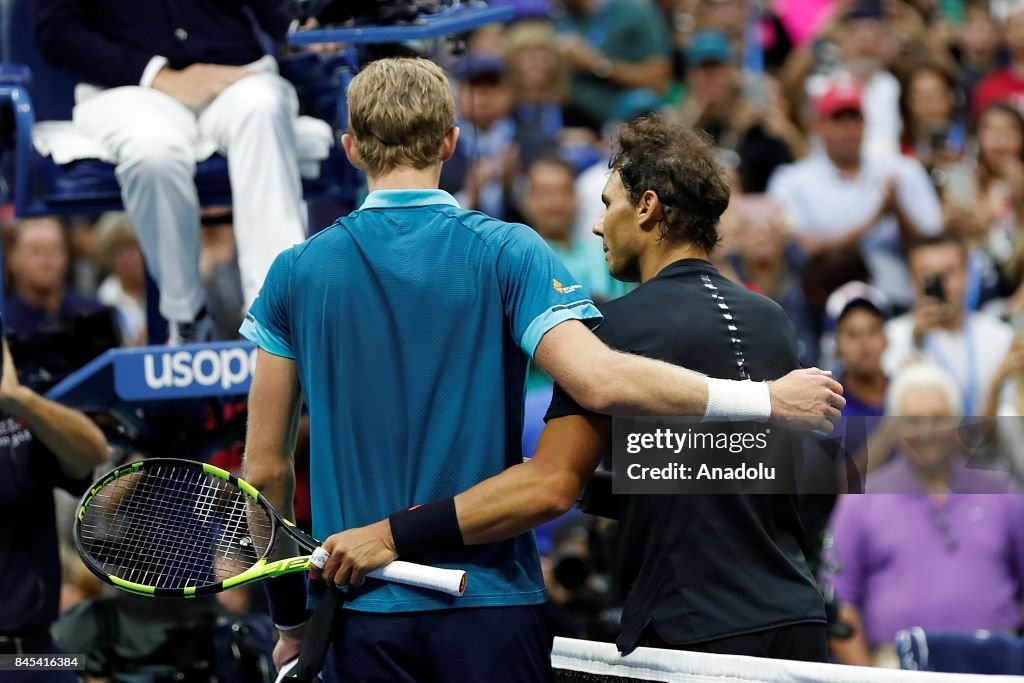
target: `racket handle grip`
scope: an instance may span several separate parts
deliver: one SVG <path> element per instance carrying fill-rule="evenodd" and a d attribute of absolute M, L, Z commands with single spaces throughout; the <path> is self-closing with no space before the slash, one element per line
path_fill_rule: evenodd
<path fill-rule="evenodd" d="M 462 596 L 465 590 L 467 577 L 465 571 L 460 570 L 440 568 L 396 560 L 378 569 L 367 573 L 369 577 L 381 580 L 440 591 L 455 596 Z"/>

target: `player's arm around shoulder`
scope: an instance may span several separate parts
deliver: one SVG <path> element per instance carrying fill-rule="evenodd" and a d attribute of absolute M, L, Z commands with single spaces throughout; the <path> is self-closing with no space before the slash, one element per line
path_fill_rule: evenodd
<path fill-rule="evenodd" d="M 842 387 L 828 373 L 815 368 L 796 370 L 778 380 L 766 383 L 712 379 L 690 370 L 659 361 L 612 350 L 579 322 L 569 320 L 550 329 L 538 343 L 534 357 L 537 363 L 583 407 L 597 413 L 623 415 L 643 415 L 702 416 L 708 420 L 729 418 L 753 420 L 771 419 L 795 427 L 831 431 L 833 422 L 839 418 L 845 401 L 842 397 Z"/>

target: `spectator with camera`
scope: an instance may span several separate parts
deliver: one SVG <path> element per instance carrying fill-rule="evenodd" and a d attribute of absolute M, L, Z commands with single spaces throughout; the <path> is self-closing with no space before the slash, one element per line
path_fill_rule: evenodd
<path fill-rule="evenodd" d="M 193 176 L 198 162 L 216 152 L 227 154 L 242 277 L 247 302 L 254 300 L 275 255 L 305 237 L 305 220 L 294 127 L 299 105 L 293 86 L 277 74 L 277 63 L 266 53 L 253 24 L 277 41 L 283 40 L 291 20 L 284 3 L 273 0 L 221 3 L 185 0 L 168 5 L 136 4 L 102 0 L 86 3 L 75 0 L 35 0 L 34 7 L 38 48 L 52 64 L 72 71 L 79 79 L 73 116 L 76 129 L 99 144 L 116 165 L 124 206 L 137 232 L 148 267 L 161 289 L 160 313 L 171 322 L 170 340 L 177 343 L 212 339 L 215 328 L 206 311 L 199 271 L 199 201 Z"/>
<path fill-rule="evenodd" d="M 1024 577 L 1024 503 L 1019 495 L 996 495 L 1010 490 L 1010 480 L 967 466 L 965 452 L 958 439 L 958 416 L 963 414 L 961 391 L 954 379 L 935 365 L 920 363 L 907 366 L 894 377 L 887 394 L 887 414 L 894 417 L 898 458 L 867 476 L 866 491 L 893 495 L 847 495 L 841 498 L 834 512 L 826 545 L 826 578 L 841 602 L 840 618 L 855 629 L 851 639 L 832 641 L 833 653 L 840 662 L 867 666 L 886 661 L 894 635 L 901 629 L 913 627 L 950 631 L 982 629 L 1011 631 L 1019 625 Z"/>
<path fill-rule="evenodd" d="M 917 299 L 911 311 L 890 321 L 885 328 L 890 343 L 882 364 L 890 374 L 912 360 L 925 360 L 937 365 L 950 375 L 957 386 L 964 415 L 979 415 L 984 410 L 986 399 L 1001 363 L 1009 351 L 1013 337 L 1011 327 L 990 314 L 965 309 L 965 298 L 968 279 L 967 255 L 963 245 L 949 235 L 919 239 L 909 246 L 907 258 Z"/>

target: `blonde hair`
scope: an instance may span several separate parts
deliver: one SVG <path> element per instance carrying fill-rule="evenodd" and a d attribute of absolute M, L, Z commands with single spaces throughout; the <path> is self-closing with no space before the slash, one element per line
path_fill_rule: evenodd
<path fill-rule="evenodd" d="M 546 50 L 554 55 L 557 65 L 551 75 L 551 79 L 547 86 L 547 91 L 555 95 L 554 102 L 564 102 L 568 99 L 569 89 L 569 71 L 565 62 L 556 46 L 556 33 L 552 25 L 546 21 L 538 20 L 525 20 L 513 25 L 506 34 L 505 61 L 508 66 L 508 77 L 513 90 L 518 94 L 523 87 L 519 80 L 519 74 L 514 64 L 517 57 L 525 52 L 535 50 Z"/>
<path fill-rule="evenodd" d="M 432 62 L 418 58 L 389 58 L 372 62 L 353 79 L 348 89 L 349 131 L 355 140 L 361 163 L 370 176 L 379 176 L 400 167 L 425 168 L 440 161 L 440 147 L 446 134 L 455 126 L 455 102 L 450 84 L 442 69 Z"/>
<path fill-rule="evenodd" d="M 102 265 L 106 270 L 111 270 L 119 248 L 128 244 L 138 245 L 138 241 L 132 225 L 126 213 L 120 212 L 107 212 L 101 216 L 95 225 L 95 234 L 96 254 Z"/>

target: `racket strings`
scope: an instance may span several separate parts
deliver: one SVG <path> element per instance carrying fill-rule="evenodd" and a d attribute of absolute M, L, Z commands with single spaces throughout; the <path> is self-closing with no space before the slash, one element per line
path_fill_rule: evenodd
<path fill-rule="evenodd" d="M 153 587 L 178 589 L 214 584 L 245 571 L 267 553 L 273 537 L 273 523 L 267 511 L 233 484 L 207 474 L 200 469 L 166 465 L 158 465 L 125 475 L 109 483 L 89 502 L 79 526 L 79 539 L 82 549 L 103 572 L 121 579 Z"/>

